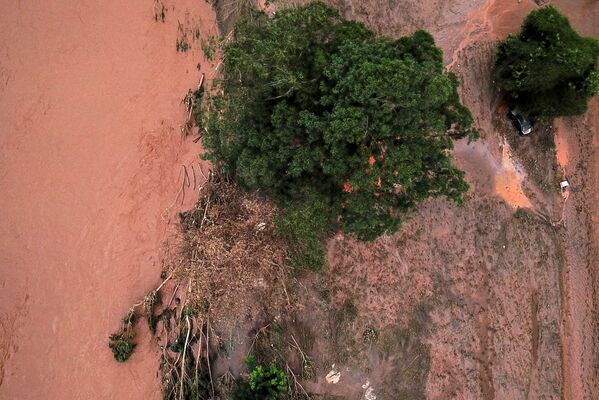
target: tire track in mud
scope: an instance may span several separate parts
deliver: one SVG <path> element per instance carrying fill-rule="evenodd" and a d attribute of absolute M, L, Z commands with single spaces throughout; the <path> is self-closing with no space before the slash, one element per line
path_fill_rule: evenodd
<path fill-rule="evenodd" d="M 569 149 L 568 165 L 563 165 L 568 171 L 568 178 L 575 189 L 564 209 L 564 228 L 562 232 L 562 240 L 565 251 L 565 263 L 562 274 L 563 319 L 562 323 L 564 379 L 564 398 L 568 400 L 591 399 L 599 398 L 599 383 L 596 362 L 598 356 L 596 346 L 599 341 L 599 317 L 597 313 L 599 302 L 597 291 L 598 284 L 597 225 L 593 218 L 597 216 L 597 150 L 592 143 L 598 127 L 595 115 L 599 113 L 599 105 L 596 100 L 591 103 L 591 109 L 586 117 L 566 118 L 558 122 L 558 135 L 567 141 Z"/>
<path fill-rule="evenodd" d="M 563 318 L 562 323 L 563 338 L 564 400 L 582 400 L 599 398 L 599 375 L 597 345 L 599 341 L 599 296 L 597 292 L 599 285 L 599 189 L 599 99 L 596 98 L 589 102 L 589 111 L 582 117 L 560 119 L 556 121 L 559 150 L 558 159 L 567 172 L 573 186 L 579 190 L 570 194 L 568 204 L 564 208 L 564 229 L 562 237 L 566 260 L 562 273 Z M 599 1 L 556 0 L 551 2 L 568 17 L 573 26 L 582 34 L 599 38 L 599 26 L 596 21 L 599 16 Z"/>

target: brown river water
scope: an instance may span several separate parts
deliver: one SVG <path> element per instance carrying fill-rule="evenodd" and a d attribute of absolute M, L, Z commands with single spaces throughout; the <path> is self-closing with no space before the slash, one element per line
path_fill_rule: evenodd
<path fill-rule="evenodd" d="M 154 21 L 153 1 L 21 1 L 4 1 L 0 18 L 0 223 L 0 399 L 148 399 L 160 397 L 156 373 L 157 363 L 147 335 L 140 334 L 138 349 L 127 364 L 116 364 L 107 345 L 107 335 L 118 328 L 118 323 L 129 307 L 159 281 L 160 265 L 159 250 L 169 228 L 169 222 L 181 207 L 181 165 L 191 162 L 201 149 L 189 139 L 182 141 L 179 127 L 186 115 L 180 101 L 189 88 L 194 88 L 199 80 L 198 61 L 209 72 L 196 40 L 188 53 L 177 53 L 178 21 L 185 27 L 199 28 L 203 37 L 216 32 L 212 9 L 204 0 L 164 1 L 167 10 L 165 23 Z M 188 192 L 186 204 L 194 197 Z"/>

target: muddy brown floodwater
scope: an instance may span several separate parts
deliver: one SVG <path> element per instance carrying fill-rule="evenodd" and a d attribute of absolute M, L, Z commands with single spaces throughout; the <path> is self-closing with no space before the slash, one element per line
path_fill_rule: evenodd
<path fill-rule="evenodd" d="M 138 350 L 127 364 L 116 364 L 107 346 L 107 335 L 118 328 L 118 322 L 129 306 L 159 280 L 159 249 L 166 236 L 171 217 L 181 208 L 181 166 L 193 161 L 200 148 L 189 140 L 182 140 L 179 128 L 185 113 L 181 104 L 182 96 L 199 81 L 198 61 L 203 71 L 211 73 L 201 56 L 199 40 L 189 39 L 192 49 L 184 53 L 176 52 L 179 20 L 185 29 L 199 29 L 202 39 L 215 32 L 214 15 L 208 3 L 196 0 L 166 1 L 166 22 L 155 22 L 152 0 L 120 1 L 3 1 L 0 19 L 0 224 L 0 399 L 159 399 L 156 359 L 149 344 L 149 335 L 140 335 Z M 193 197 L 188 192 L 186 203 Z"/>

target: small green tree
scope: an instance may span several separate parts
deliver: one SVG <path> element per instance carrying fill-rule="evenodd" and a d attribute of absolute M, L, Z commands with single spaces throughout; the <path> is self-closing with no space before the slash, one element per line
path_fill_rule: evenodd
<path fill-rule="evenodd" d="M 423 31 L 395 40 L 385 37 L 377 37 L 362 24 L 343 20 L 335 10 L 318 2 L 303 7 L 279 11 L 271 19 L 261 12 L 236 26 L 230 40 L 223 50 L 222 78 L 216 91 L 205 103 L 197 124 L 207 127 L 202 141 L 207 149 L 207 158 L 219 164 L 234 176 L 241 185 L 250 189 L 261 189 L 285 203 L 309 207 L 311 199 L 317 198 L 330 208 L 329 225 L 339 224 L 343 230 L 367 240 L 398 229 L 402 214 L 412 209 L 423 199 L 433 196 L 445 196 L 458 202 L 468 187 L 461 171 L 451 163 L 452 139 L 474 134 L 470 112 L 459 102 L 457 77 L 444 71 L 441 51 L 437 48 L 431 35 Z"/>
<path fill-rule="evenodd" d="M 283 371 L 272 365 L 268 368 L 256 364 L 254 357 L 248 356 L 245 360 L 249 370 L 249 379 L 239 381 L 235 390 L 232 396 L 232 400 L 275 400 L 280 399 L 287 394 L 288 388 L 287 378 Z"/>
<path fill-rule="evenodd" d="M 586 110 L 588 98 L 599 93 L 599 72 L 597 68 L 597 58 L 599 54 L 599 42 L 593 38 L 580 36 L 571 26 L 567 18 L 551 5 L 530 13 L 524 21 L 521 31 L 518 35 L 509 37 L 498 46 L 495 71 L 499 84 L 510 93 L 523 112 L 535 116 L 552 117 L 583 114 Z"/>

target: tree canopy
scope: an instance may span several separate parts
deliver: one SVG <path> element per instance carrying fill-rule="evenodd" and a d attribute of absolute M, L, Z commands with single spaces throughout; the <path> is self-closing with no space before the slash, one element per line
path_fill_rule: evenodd
<path fill-rule="evenodd" d="M 316 200 L 327 204 L 332 222 L 363 239 L 371 239 L 399 228 L 401 214 L 412 209 L 422 200 L 432 196 L 445 196 L 459 202 L 468 188 L 461 171 L 451 163 L 452 140 L 477 133 L 471 129 L 471 113 L 459 102 L 457 78 L 444 70 L 440 51 L 429 33 L 422 31 L 395 40 L 385 37 L 377 37 L 361 23 L 343 20 L 335 10 L 317 1 L 303 7 L 279 11 L 271 18 L 259 12 L 237 25 L 223 51 L 222 77 L 198 116 L 198 122 L 206 128 L 203 139 L 208 158 L 222 166 L 242 185 L 249 189 L 261 189 L 287 205 Z"/>
<path fill-rule="evenodd" d="M 512 94 L 514 100 L 525 113 L 535 116 L 552 117 L 583 114 L 586 110 L 588 98 L 599 93 L 599 71 L 597 67 L 597 58 L 599 54 L 599 43 L 596 39 L 579 35 L 571 26 L 567 18 L 551 5 L 530 13 L 525 20 L 518 35 L 509 37 L 498 46 L 495 70 L 498 81 L 503 88 Z"/>

